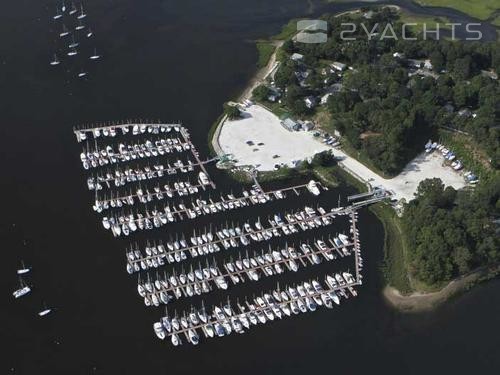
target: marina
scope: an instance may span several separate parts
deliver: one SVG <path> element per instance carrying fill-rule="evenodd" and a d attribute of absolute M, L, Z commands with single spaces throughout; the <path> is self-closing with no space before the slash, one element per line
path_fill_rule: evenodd
<path fill-rule="evenodd" d="M 205 310 L 183 312 L 181 318 L 165 316 L 153 325 L 155 333 L 161 339 L 168 337 L 174 345 L 179 345 L 184 339 L 193 344 L 198 344 L 201 332 L 206 337 L 220 337 L 235 332 L 241 333 L 255 325 L 308 311 L 315 311 L 319 305 L 331 308 L 345 298 L 358 295 L 354 287 L 361 285 L 362 260 L 357 226 L 357 208 L 388 198 L 386 191 L 376 191 L 349 197 L 350 206 L 339 207 L 325 209 L 319 202 L 307 204 L 296 209 L 277 210 L 263 218 L 259 216 L 250 219 L 248 213 L 238 219 L 216 224 L 212 219 L 203 228 L 193 224 L 192 233 L 169 233 L 166 240 L 164 231 L 157 240 L 147 240 L 142 250 L 137 243 L 130 244 L 126 250 L 126 269 L 129 274 L 138 274 L 137 292 L 147 306 L 171 305 L 180 300 L 208 294 L 216 290 L 227 291 L 249 281 L 256 284 L 265 278 L 278 277 L 307 268 L 353 256 L 355 277 L 345 271 L 327 275 L 324 286 L 316 279 L 299 282 L 296 286 L 261 294 L 243 305 L 237 303 L 238 311 L 233 310 L 229 301 L 222 307 L 214 306 L 208 315 Z M 232 193 L 219 193 L 219 198 L 210 198 L 216 187 L 206 167 L 220 158 L 201 159 L 197 150 L 191 141 L 188 130 L 179 124 L 134 122 L 110 124 L 73 128 L 78 143 L 85 143 L 80 159 L 84 167 L 90 174 L 87 178 L 87 188 L 95 193 L 93 208 L 97 213 L 109 211 L 102 219 L 102 226 L 116 237 L 129 236 L 138 231 L 158 229 L 168 224 L 189 221 L 194 222 L 203 216 L 215 219 L 217 214 L 297 197 L 307 191 L 314 200 L 329 189 L 314 180 L 304 183 L 265 190 L 260 184 L 257 173 L 249 172 L 254 184 L 237 196 Z M 336 224 L 342 226 L 347 221 L 347 228 L 321 235 L 311 234 L 311 238 L 291 239 L 294 234 L 313 232 Z M 215 254 L 223 250 L 232 252 L 227 259 L 216 259 Z M 268 242 L 268 249 L 250 247 Z M 166 266 L 183 263 L 179 271 Z M 175 153 L 181 157 L 170 158 Z"/>
<path fill-rule="evenodd" d="M 180 240 L 166 243 L 167 251 L 162 243 L 156 247 L 156 253 L 163 254 L 162 258 L 166 258 L 168 263 L 179 262 L 187 258 L 187 253 L 193 258 L 226 249 L 235 248 L 241 245 L 246 246 L 253 242 L 262 242 L 269 241 L 272 237 L 276 238 L 310 230 L 333 224 L 335 216 L 346 214 L 341 211 L 326 212 L 323 208 L 319 207 L 317 212 L 310 207 L 305 207 L 305 209 L 294 213 L 288 213 L 283 220 L 280 214 L 275 214 L 273 219 L 268 219 L 270 226 L 264 228 L 259 217 L 255 223 L 246 222 L 242 225 L 226 226 L 212 232 L 207 230 L 197 235 L 195 230 L 188 243 L 187 236 L 180 236 Z M 147 266 L 152 259 L 159 259 L 150 246 L 145 252 L 153 255 L 137 258 L 137 254 L 134 250 L 127 253 L 127 258 L 132 269 L 127 267 L 129 274 L 143 264 Z"/>
<path fill-rule="evenodd" d="M 154 323 L 153 327 L 156 335 L 160 339 L 170 338 L 171 343 L 175 346 L 182 344 L 182 338 L 186 338 L 187 342 L 197 346 L 200 340 L 199 329 L 205 338 L 210 338 L 226 336 L 232 333 L 243 333 L 251 327 L 307 312 L 317 311 L 319 305 L 330 309 L 341 303 L 341 297 L 346 299 L 357 296 L 357 291 L 353 288 L 362 284 L 361 280 L 354 279 L 351 274 L 345 272 L 341 274 L 326 275 L 324 286 L 317 280 L 307 281 L 294 286 L 289 286 L 282 289 L 278 285 L 276 289 L 268 293 L 263 293 L 249 302 L 245 300 L 245 305 L 237 304 L 238 312 L 233 308 L 229 300 L 226 304 L 212 307 L 210 314 L 204 307 L 198 310 L 192 310 L 179 316 L 175 315 L 172 317 L 167 314 L 161 318 L 160 322 Z"/>
<path fill-rule="evenodd" d="M 103 217 L 102 222 L 105 229 L 111 230 L 114 236 L 119 236 L 123 233 L 127 235 L 138 230 L 148 230 L 181 220 L 184 220 L 184 216 L 189 219 L 194 219 L 200 216 L 209 215 L 253 205 L 264 204 L 276 200 L 285 199 L 288 192 L 293 192 L 296 196 L 300 196 L 300 191 L 305 189 L 317 196 L 320 192 L 320 184 L 311 181 L 307 184 L 303 184 L 267 192 L 263 192 L 261 187 L 254 185 L 250 191 L 243 190 L 242 196 L 236 197 L 232 194 L 227 194 L 225 199 L 222 194 L 219 201 L 199 199 L 191 202 L 189 206 L 182 202 L 176 205 L 165 204 L 159 211 L 156 207 L 150 213 L 147 209 L 142 212 L 128 212 L 120 214 L 115 214 Z M 311 182 L 313 182 L 315 188 L 312 190 Z M 321 189 L 327 190 L 326 186 Z"/>
<path fill-rule="evenodd" d="M 273 219 L 268 219 L 270 227 L 263 227 L 260 218 L 252 225 L 248 222 L 241 225 L 231 227 L 227 226 L 213 232 L 205 230 L 197 234 L 194 230 L 191 237 L 185 235 L 177 236 L 177 240 L 152 245 L 148 242 L 144 256 L 136 245 L 126 251 L 127 261 L 127 272 L 132 273 L 153 268 L 157 268 L 166 263 L 179 263 L 186 259 L 188 254 L 193 258 L 217 252 L 222 249 L 229 249 L 241 245 L 246 246 L 252 242 L 260 242 L 279 237 L 286 236 L 303 231 L 333 224 L 333 218 L 337 215 L 342 215 L 346 213 L 338 210 L 328 213 L 320 206 L 317 211 L 307 206 L 303 211 L 286 214 L 284 221 L 280 214 L 276 214 Z"/>
<path fill-rule="evenodd" d="M 88 178 L 87 181 L 88 190 L 101 190 L 104 188 L 111 188 L 113 183 L 115 187 L 125 186 L 126 184 L 136 182 L 162 178 L 166 175 L 174 175 L 178 173 L 188 173 L 194 171 L 199 165 L 198 163 L 194 163 L 190 160 L 184 161 L 178 160 L 171 165 L 168 162 L 166 165 L 159 162 L 152 165 L 149 164 L 143 167 L 139 167 L 133 168 L 129 167 L 123 169 L 117 168 L 112 171 L 102 172 Z M 217 158 L 213 158 L 202 162 L 202 164 L 209 164 L 219 159 Z"/>
<path fill-rule="evenodd" d="M 289 247 L 266 252 L 256 253 L 250 258 L 247 253 L 243 259 L 240 255 L 236 262 L 231 259 L 225 262 L 221 268 L 214 259 L 210 264 L 207 259 L 205 269 L 200 265 L 193 270 L 192 266 L 188 273 L 164 275 L 152 280 L 147 274 L 147 282 L 138 282 L 138 293 L 144 300 L 146 306 L 159 306 L 160 303 L 167 304 L 171 301 L 183 297 L 189 297 L 211 292 L 214 286 L 219 289 L 225 290 L 229 288 L 230 282 L 235 285 L 248 281 L 258 281 L 263 277 L 268 277 L 289 272 L 297 272 L 301 266 L 306 267 L 320 264 L 324 260 L 328 262 L 337 259 L 337 254 L 341 257 L 350 255 L 350 248 L 355 245 L 347 241 L 346 237 L 340 236 L 346 243 L 337 244 L 330 238 L 325 242 L 321 240 L 314 240 L 313 245 L 302 243 L 296 247 Z M 333 239 L 340 242 L 339 236 Z"/>

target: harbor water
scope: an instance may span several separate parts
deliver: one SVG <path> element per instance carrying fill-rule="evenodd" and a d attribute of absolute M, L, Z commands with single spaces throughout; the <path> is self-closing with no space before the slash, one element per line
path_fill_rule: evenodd
<path fill-rule="evenodd" d="M 178 374 L 281 374 L 322 373 L 361 374 L 375 371 L 392 374 L 496 372 L 500 365 L 498 334 L 500 323 L 500 280 L 480 286 L 429 314 L 405 315 L 392 310 L 381 297 L 384 227 L 368 209 L 360 209 L 358 225 L 365 267 L 362 287 L 357 289 L 359 294 L 332 310 L 325 309 L 260 326 L 244 334 L 211 340 L 197 347 L 186 345 L 176 348 L 156 338 L 151 326 L 163 314 L 163 308 L 146 308 L 136 293 L 137 278 L 125 272 L 125 249 L 131 242 L 124 238 L 116 239 L 100 225 L 100 216 L 92 211 L 93 193 L 88 191 L 78 156 L 82 148 L 75 142 L 72 127 L 80 124 L 128 119 L 179 121 L 188 129 L 202 159 L 208 158 L 208 131 L 222 111 L 222 103 L 237 97 L 254 74 L 257 55 L 253 40 L 275 34 L 291 18 L 307 15 L 315 16 L 327 11 L 338 12 L 355 7 L 356 3 L 321 5 L 318 1 L 170 0 L 110 0 L 86 2 L 87 20 L 95 34 L 87 52 L 98 51 L 102 58 L 95 64 L 80 58 L 68 63 L 66 57 L 57 68 L 49 64 L 60 43 L 58 24 L 51 20 L 58 2 L 23 0 L 4 4 L 0 17 L 0 151 L 2 210 L 0 229 L 2 256 L 0 283 L 4 302 L 0 311 L 2 347 L 1 374 L 156 374 L 170 372 Z M 315 202 L 311 197 L 300 197 L 274 205 L 247 208 L 217 219 L 219 223 L 241 220 L 242 214 L 262 217 Z M 22 260 L 33 269 L 25 279 L 32 287 L 32 292 L 17 301 L 10 296 L 18 284 L 16 270 Z M 261 282 L 232 287 L 230 293 L 242 298 L 262 290 L 271 290 L 279 279 L 271 277 Z M 334 207 L 355 191 L 347 186 L 342 186 L 320 197 L 322 206 Z M 241 193 L 241 186 L 213 167 L 209 172 L 220 190 Z M 189 221 L 141 235 L 137 239 L 160 238 L 161 233 L 193 233 Z M 202 300 L 224 302 L 225 294 L 220 291 Z M 310 266 L 299 276 L 313 278 L 320 270 Z M 54 310 L 42 319 L 38 314 L 45 302 Z M 170 305 L 169 311 L 190 307 L 189 301 Z M 464 19 L 462 14 L 437 9 L 450 18 Z M 280 283 L 297 282 L 298 277 L 279 277 Z M 76 77 L 81 68 L 89 73 L 83 80 Z M 321 264 L 322 273 L 335 265 Z"/>

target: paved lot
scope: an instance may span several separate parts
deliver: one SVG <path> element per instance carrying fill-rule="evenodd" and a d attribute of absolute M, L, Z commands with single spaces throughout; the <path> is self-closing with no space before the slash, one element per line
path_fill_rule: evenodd
<path fill-rule="evenodd" d="M 219 143 L 224 153 L 233 154 L 237 161 L 237 165 L 254 165 L 258 170 L 265 171 L 273 170 L 275 164 L 284 163 L 293 167 L 292 160 L 303 160 L 317 153 L 331 148 L 322 143 L 309 132 L 290 132 L 282 127 L 278 118 L 272 113 L 260 106 L 254 104 L 244 112 L 244 118 L 236 121 L 226 121 L 220 130 Z M 462 175 L 451 168 L 443 165 L 443 158 L 438 151 L 428 155 L 424 152 L 408 164 L 401 174 L 391 179 L 386 179 L 375 173 L 355 159 L 348 156 L 340 150 L 334 149 L 334 155 L 343 159 L 341 163 L 346 169 L 363 181 L 368 182 L 374 187 L 382 187 L 394 193 L 395 199 L 399 200 L 403 198 L 408 201 L 412 199 L 420 181 L 429 178 L 440 177 L 446 186 L 451 186 L 457 189 L 463 188 L 466 184 Z M 248 145 L 246 141 L 252 141 L 254 145 Z M 272 157 L 280 154 L 279 158 Z M 262 141 L 263 145 L 259 145 Z"/>
<path fill-rule="evenodd" d="M 302 131 L 296 132 L 290 132 L 281 126 L 279 118 L 269 111 L 258 105 L 251 105 L 243 114 L 245 118 L 233 121 L 227 120 L 222 126 L 219 137 L 219 144 L 224 153 L 233 154 L 237 161 L 236 165 L 252 165 L 261 171 L 269 171 L 274 169 L 274 165 L 283 163 L 293 167 L 293 160 L 302 160 L 312 156 L 317 153 L 329 149 L 329 147 L 315 140 L 311 133 Z M 254 145 L 248 145 L 246 141 L 251 141 Z M 272 157 L 279 154 L 279 158 Z"/>
<path fill-rule="evenodd" d="M 399 175 L 391 179 L 386 179 L 378 175 L 356 160 L 346 155 L 341 150 L 335 150 L 334 154 L 339 157 L 345 157 L 342 163 L 346 168 L 351 171 L 363 180 L 369 182 L 373 187 L 377 187 L 381 186 L 394 193 L 395 199 L 399 200 L 403 198 L 409 201 L 413 198 L 419 184 L 423 180 L 437 177 L 441 179 L 446 186 L 451 186 L 457 189 L 463 188 L 466 184 L 462 174 L 443 164 L 444 159 L 438 151 L 431 154 L 422 153 L 409 163 Z"/>

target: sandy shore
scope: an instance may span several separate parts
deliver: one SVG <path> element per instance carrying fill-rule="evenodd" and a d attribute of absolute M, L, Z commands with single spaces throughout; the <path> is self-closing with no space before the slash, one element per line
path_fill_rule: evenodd
<path fill-rule="evenodd" d="M 244 101 L 251 98 L 253 90 L 265 81 L 269 74 L 275 69 L 277 61 L 276 62 L 276 57 L 278 49 L 283 45 L 284 41 L 282 40 L 278 40 L 270 42 L 275 48 L 275 49 L 269 60 L 268 64 L 264 67 L 258 70 L 257 72 L 251 80 L 249 84 L 238 98 L 239 103 Z"/>
<path fill-rule="evenodd" d="M 416 313 L 429 311 L 435 308 L 452 297 L 466 291 L 471 286 L 500 272 L 500 264 L 495 266 L 483 267 L 468 274 L 452 281 L 442 289 L 436 292 L 428 293 L 420 293 L 416 292 L 408 295 L 403 295 L 395 288 L 388 286 L 384 288 L 383 293 L 385 299 L 391 306 L 400 311 L 410 313 Z"/>

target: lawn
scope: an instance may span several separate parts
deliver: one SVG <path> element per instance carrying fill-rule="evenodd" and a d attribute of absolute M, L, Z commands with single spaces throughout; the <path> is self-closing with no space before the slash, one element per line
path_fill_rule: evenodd
<path fill-rule="evenodd" d="M 437 24 L 439 24 L 440 29 L 450 29 L 451 27 L 446 25 L 446 23 L 451 23 L 448 19 L 444 17 L 438 17 L 422 16 L 414 14 L 407 12 L 401 12 L 401 22 L 407 23 L 418 24 L 409 28 L 414 32 L 418 34 L 418 33 L 423 31 L 423 25 L 425 24 L 427 30 L 433 30 L 437 29 Z"/>
<path fill-rule="evenodd" d="M 412 290 L 408 276 L 408 269 L 406 264 L 405 255 L 404 235 L 401 226 L 400 220 L 392 207 L 384 203 L 380 203 L 370 208 L 377 216 L 381 221 L 384 227 L 385 236 L 384 243 L 384 273 L 387 284 L 395 288 L 404 294 L 411 292 Z"/>
<path fill-rule="evenodd" d="M 497 0 L 414 0 L 418 3 L 425 6 L 446 7 L 453 8 L 458 10 L 469 15 L 479 19 L 484 20 L 488 19 L 494 12 L 500 8 L 499 1 Z"/>
<path fill-rule="evenodd" d="M 258 56 L 257 66 L 260 68 L 266 67 L 273 53 L 274 53 L 275 47 L 272 43 L 265 41 L 257 41 L 256 46 L 258 51 L 259 57 Z"/>

